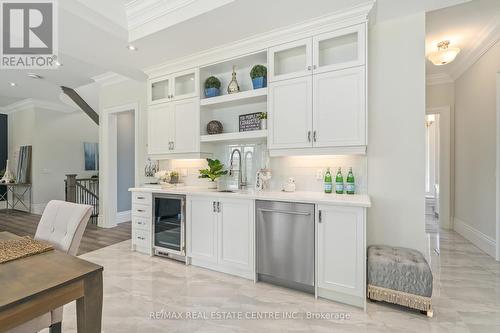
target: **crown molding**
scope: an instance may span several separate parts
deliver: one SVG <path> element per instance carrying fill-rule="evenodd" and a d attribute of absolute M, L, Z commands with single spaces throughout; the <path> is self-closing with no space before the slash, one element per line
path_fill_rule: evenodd
<path fill-rule="evenodd" d="M 7 114 L 11 114 L 16 112 L 30 110 L 38 109 L 42 109 L 60 112 L 67 113 L 76 111 L 76 109 L 70 107 L 70 106 L 59 103 L 41 100 L 28 98 L 8 105 L 0 108 L 1 113 Z"/>
<path fill-rule="evenodd" d="M 152 66 L 144 68 L 143 71 L 151 78 L 162 76 L 173 72 L 214 63 L 223 59 L 231 59 L 245 54 L 249 54 L 261 51 L 275 45 L 285 43 L 291 41 L 309 37 L 312 35 L 326 32 L 351 25 L 367 22 L 368 16 L 375 3 L 375 0 L 369 0 L 361 4 L 300 23 L 277 29 L 223 45 L 187 56 L 179 58 Z"/>
<path fill-rule="evenodd" d="M 475 63 L 492 47 L 500 40 L 500 16 L 497 16 L 492 19 L 486 27 L 482 30 L 471 49 L 454 62 L 449 75 L 455 80 L 456 80 L 462 75 Z"/>
<path fill-rule="evenodd" d="M 149 35 L 200 15 L 233 2 L 236 0 L 172 0 L 168 1 L 160 0 L 135 0 L 125 5 L 128 24 L 129 36 L 129 41 L 140 39 Z"/>
<path fill-rule="evenodd" d="M 429 86 L 443 84 L 453 83 L 454 81 L 452 77 L 448 74 L 443 72 L 439 73 L 438 73 L 426 75 L 426 85 Z"/>
<path fill-rule="evenodd" d="M 112 72 L 106 72 L 106 73 L 96 76 L 92 77 L 91 79 L 102 87 L 120 83 L 125 81 L 130 80 L 130 79 L 122 75 Z"/>

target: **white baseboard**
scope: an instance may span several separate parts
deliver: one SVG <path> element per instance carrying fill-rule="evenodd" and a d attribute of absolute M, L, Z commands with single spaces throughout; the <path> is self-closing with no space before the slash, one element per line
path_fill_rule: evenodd
<path fill-rule="evenodd" d="M 131 220 L 131 218 L 132 214 L 130 209 L 129 211 L 119 212 L 117 213 L 116 218 L 116 224 L 124 223 L 125 222 L 130 222 Z"/>
<path fill-rule="evenodd" d="M 486 235 L 480 231 L 472 227 L 463 221 L 455 217 L 454 218 L 454 230 L 468 240 L 477 247 L 495 259 L 496 247 L 496 241 L 490 237 Z"/>

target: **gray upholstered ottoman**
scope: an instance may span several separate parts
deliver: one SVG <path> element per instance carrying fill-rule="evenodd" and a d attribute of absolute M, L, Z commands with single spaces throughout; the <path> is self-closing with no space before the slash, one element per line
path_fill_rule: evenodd
<path fill-rule="evenodd" d="M 433 314 L 431 300 L 433 284 L 433 278 L 431 270 L 427 262 L 421 253 L 415 250 L 404 248 L 376 245 L 368 247 L 368 253 L 367 278 L 368 282 L 367 297 L 372 300 L 381 301 L 397 304 L 416 309 L 426 313 L 431 318 Z"/>

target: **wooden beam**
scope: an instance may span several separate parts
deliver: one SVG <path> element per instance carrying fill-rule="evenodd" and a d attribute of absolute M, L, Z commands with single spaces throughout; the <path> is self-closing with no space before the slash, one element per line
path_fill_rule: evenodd
<path fill-rule="evenodd" d="M 93 109 L 74 89 L 63 86 L 61 86 L 62 91 L 72 100 L 98 125 L 99 125 L 99 117 L 98 113 L 93 110 Z"/>

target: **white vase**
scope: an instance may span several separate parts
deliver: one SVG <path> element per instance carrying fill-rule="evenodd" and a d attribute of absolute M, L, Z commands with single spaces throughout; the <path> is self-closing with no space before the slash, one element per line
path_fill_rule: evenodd
<path fill-rule="evenodd" d="M 13 173 L 10 171 L 9 164 L 9 160 L 7 160 L 6 163 L 5 172 L 1 180 L 3 182 L 9 182 L 13 180 L 15 180 Z"/>
<path fill-rule="evenodd" d="M 267 119 L 261 119 L 260 122 L 260 126 L 261 130 L 266 130 L 267 128 Z"/>
<path fill-rule="evenodd" d="M 211 179 L 208 183 L 208 188 L 211 189 L 217 189 L 218 186 L 217 181 L 211 181 Z"/>

